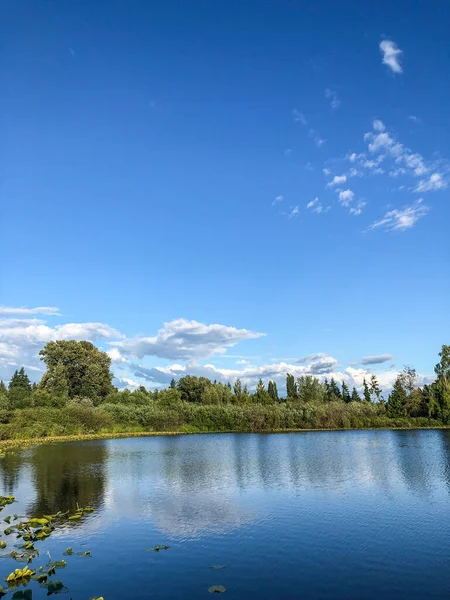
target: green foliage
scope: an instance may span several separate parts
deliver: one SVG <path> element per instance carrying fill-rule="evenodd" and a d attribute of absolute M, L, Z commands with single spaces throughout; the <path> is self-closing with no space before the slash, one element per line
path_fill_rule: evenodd
<path fill-rule="evenodd" d="M 346 403 L 352 402 L 351 401 L 351 397 L 349 391 L 349 389 L 345 382 L 346 381 L 342 381 L 342 388 L 341 392 L 342 396 L 342 400 Z"/>
<path fill-rule="evenodd" d="M 69 340 L 70 341 L 61 341 L 49 342 L 39 354 L 46 365 L 47 369 L 40 382 L 40 388 L 56 395 L 66 394 L 69 398 L 80 397 L 87 397 L 98 403 L 114 390 L 111 381 L 113 376 L 110 371 L 111 359 L 106 353 L 101 351 L 90 342 Z"/>
<path fill-rule="evenodd" d="M 371 377 L 370 383 L 369 390 L 371 401 L 376 402 L 384 402 L 383 398 L 381 394 L 381 389 L 380 387 L 376 376 L 372 374 Z"/>
<path fill-rule="evenodd" d="M 272 381 L 269 381 L 268 386 L 268 393 L 272 401 L 272 402 L 276 402 L 279 400 L 277 387 L 276 382 Z"/>
<path fill-rule="evenodd" d="M 365 377 L 363 380 L 363 397 L 365 402 L 371 402 L 371 395 L 368 384 L 367 383 Z"/>
<path fill-rule="evenodd" d="M 9 406 L 14 409 L 24 408 L 31 406 L 31 393 L 32 387 L 28 376 L 25 372 L 23 366 L 21 369 L 15 371 L 10 381 L 8 392 Z"/>
<path fill-rule="evenodd" d="M 287 398 L 289 399 L 293 399 L 297 398 L 297 387 L 296 385 L 294 376 L 288 373 L 286 376 L 286 384 Z"/>
<path fill-rule="evenodd" d="M 328 402 L 335 402 L 341 400 L 342 398 L 341 392 L 334 378 L 331 378 L 331 379 L 328 385 L 327 392 L 327 398 Z"/>
<path fill-rule="evenodd" d="M 179 379 L 177 387 L 181 394 L 181 399 L 186 402 L 201 402 L 202 395 L 207 387 L 211 386 L 211 382 L 207 378 L 188 375 Z"/>
<path fill-rule="evenodd" d="M 353 387 L 351 397 L 351 402 L 361 402 L 361 398 L 358 392 L 355 387 Z"/>
<path fill-rule="evenodd" d="M 407 398 L 407 395 L 399 375 L 396 380 L 394 384 L 392 392 L 389 396 L 388 401 L 386 407 L 386 412 L 387 416 L 393 418 L 403 416 Z"/>
<path fill-rule="evenodd" d="M 316 403 L 323 403 L 327 397 L 327 389 L 326 384 L 321 384 L 319 380 L 310 375 L 298 377 L 297 384 L 297 392 L 298 398 L 301 402 Z"/>

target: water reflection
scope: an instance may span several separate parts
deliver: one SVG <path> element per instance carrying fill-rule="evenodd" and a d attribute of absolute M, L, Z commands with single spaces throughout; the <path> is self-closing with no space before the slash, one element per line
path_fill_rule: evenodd
<path fill-rule="evenodd" d="M 87 506 L 98 507 L 102 504 L 105 487 L 105 465 L 107 457 L 107 452 L 104 442 L 69 444 L 43 446 L 37 447 L 30 453 L 28 462 L 31 468 L 31 476 L 34 485 L 35 497 L 28 507 L 29 513 L 35 515 L 52 514 L 60 510 L 76 510 L 77 505 L 83 507 Z"/>

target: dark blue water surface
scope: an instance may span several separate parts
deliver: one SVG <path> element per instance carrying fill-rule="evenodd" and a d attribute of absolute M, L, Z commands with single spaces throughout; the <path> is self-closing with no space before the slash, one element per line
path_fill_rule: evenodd
<path fill-rule="evenodd" d="M 0 459 L 0 493 L 16 495 L 18 502 L 4 510 L 1 517 L 14 513 L 37 516 L 89 505 L 96 510 L 76 523 L 66 524 L 40 545 L 41 553 L 32 566 L 46 563 L 48 550 L 55 561 L 69 545 L 76 551 L 90 550 L 92 557 L 70 556 L 66 568 L 56 573 L 70 591 L 60 599 L 87 600 L 95 595 L 111 599 L 211 599 L 210 585 L 225 585 L 224 599 L 271 598 L 445 598 L 450 596 L 450 431 L 386 431 L 314 432 L 270 435 L 242 434 L 194 435 L 85 442 L 37 447 Z M 2 577 L 18 566 L 9 557 L 0 561 Z M 46 597 L 46 591 L 32 581 L 33 598 Z M 144 550 L 167 543 L 171 549 L 158 552 Z M 3 536 L 9 543 L 4 556 L 16 541 Z M 211 565 L 225 565 L 222 569 L 210 570 Z"/>

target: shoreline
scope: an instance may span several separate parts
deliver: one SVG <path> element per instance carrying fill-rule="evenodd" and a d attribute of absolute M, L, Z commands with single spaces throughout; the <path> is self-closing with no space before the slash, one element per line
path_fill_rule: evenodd
<path fill-rule="evenodd" d="M 10 451 L 12 452 L 43 444 L 64 443 L 101 440 L 152 437 L 192 435 L 229 434 L 261 434 L 266 435 L 271 434 L 290 433 L 313 432 L 329 432 L 370 431 L 403 431 L 426 430 L 449 430 L 450 426 L 442 426 L 434 427 L 402 427 L 366 428 L 351 428 L 347 429 L 339 428 L 310 428 L 288 429 L 275 429 L 256 431 L 235 430 L 223 431 L 198 431 L 194 432 L 180 431 L 166 431 L 103 433 L 81 434 L 58 436 L 51 436 L 36 438 L 21 438 L 5 440 L 0 440 L 0 458 Z"/>

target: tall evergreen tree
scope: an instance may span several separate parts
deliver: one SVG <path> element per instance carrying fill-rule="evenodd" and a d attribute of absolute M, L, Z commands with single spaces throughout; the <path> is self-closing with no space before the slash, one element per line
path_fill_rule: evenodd
<path fill-rule="evenodd" d="M 367 383 L 365 377 L 363 380 L 363 395 L 364 401 L 369 402 L 371 402 L 371 396 L 368 384 Z"/>
<path fill-rule="evenodd" d="M 176 389 L 176 383 L 174 378 L 172 378 L 170 382 L 169 387 L 171 389 Z"/>
<path fill-rule="evenodd" d="M 395 381 L 386 406 L 386 412 L 388 417 L 392 418 L 404 416 L 404 408 L 407 399 L 407 395 L 402 383 L 400 376 L 398 376 Z"/>
<path fill-rule="evenodd" d="M 288 373 L 286 376 L 286 384 L 287 398 L 290 399 L 296 399 L 297 397 L 297 388 L 294 376 Z"/>
<path fill-rule="evenodd" d="M 361 398 L 356 388 L 354 387 L 353 386 L 351 397 L 351 401 L 354 402 L 361 402 Z"/>
<path fill-rule="evenodd" d="M 31 383 L 28 376 L 25 372 L 23 366 L 20 370 L 16 370 L 13 375 L 10 381 L 9 386 L 9 390 L 16 388 L 20 388 L 29 392 L 31 392 L 32 386 L 31 388 Z"/>
<path fill-rule="evenodd" d="M 272 381 L 269 381 L 268 388 L 268 392 L 273 401 L 274 402 L 278 402 L 279 398 L 278 399 L 278 394 L 276 382 Z"/>
<path fill-rule="evenodd" d="M 346 381 L 342 381 L 342 400 L 346 403 L 350 403 L 351 401 L 351 397 L 349 391 L 349 389 L 345 382 Z"/>
<path fill-rule="evenodd" d="M 328 400 L 329 402 L 338 401 L 342 399 L 341 391 L 340 391 L 339 387 L 333 377 L 332 377 L 329 383 L 328 390 Z"/>

